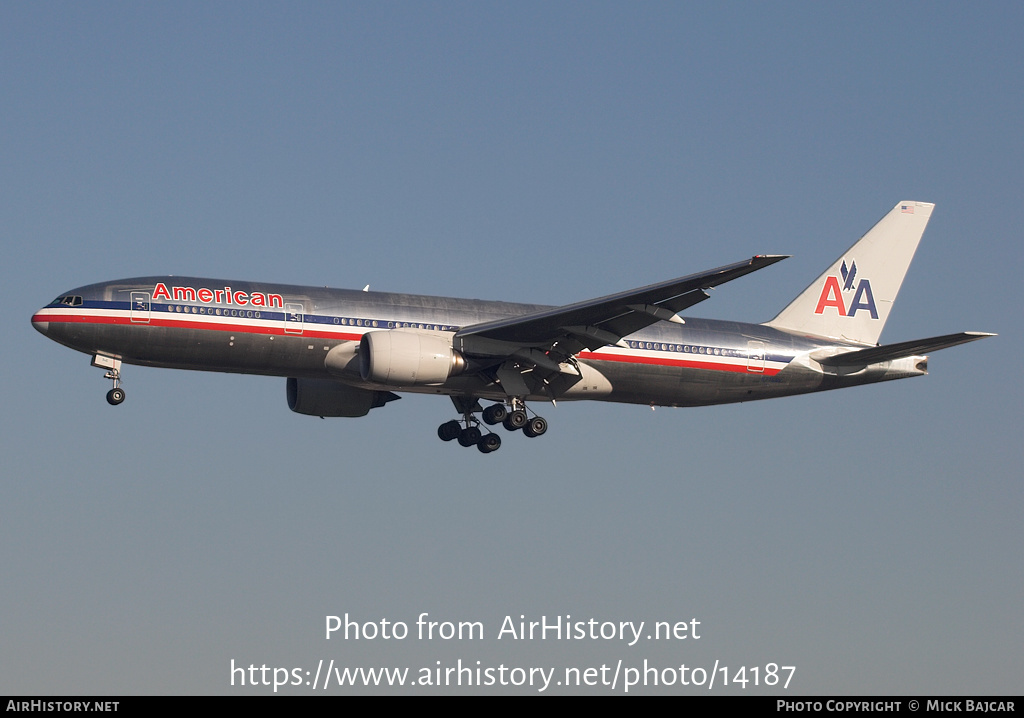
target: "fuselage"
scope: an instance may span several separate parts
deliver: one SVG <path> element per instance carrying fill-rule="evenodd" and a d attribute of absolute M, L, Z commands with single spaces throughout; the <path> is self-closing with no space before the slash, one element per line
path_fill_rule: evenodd
<path fill-rule="evenodd" d="M 337 380 L 325 367 L 325 356 L 340 344 L 359 341 L 366 332 L 400 329 L 454 332 L 463 327 L 544 310 L 542 305 L 184 277 L 138 277 L 89 285 L 67 291 L 33 315 L 32 324 L 47 337 L 86 354 L 117 359 L 129 364 L 170 368 Z M 764 325 L 685 317 L 683 324 L 662 321 L 625 338 L 617 344 L 578 354 L 582 379 L 555 398 L 569 400 L 591 399 L 663 406 L 695 406 L 769 398 L 926 374 L 918 356 L 887 362 L 845 374 L 823 368 L 812 358 L 835 347 L 864 347 L 781 331 Z M 364 388 L 502 399 L 504 394 L 479 376 L 468 372 L 432 386 L 379 386 L 350 376 L 343 382 Z"/>

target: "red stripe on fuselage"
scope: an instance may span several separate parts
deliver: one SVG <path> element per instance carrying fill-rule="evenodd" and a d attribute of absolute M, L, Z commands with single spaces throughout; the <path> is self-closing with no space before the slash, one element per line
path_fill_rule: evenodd
<path fill-rule="evenodd" d="M 598 352 L 581 352 L 579 358 L 603 361 L 691 368 L 772 376 L 776 375 L 781 370 L 765 366 L 762 371 L 751 371 L 746 364 L 730 364 L 682 359 L 643 356 L 610 354 Z"/>

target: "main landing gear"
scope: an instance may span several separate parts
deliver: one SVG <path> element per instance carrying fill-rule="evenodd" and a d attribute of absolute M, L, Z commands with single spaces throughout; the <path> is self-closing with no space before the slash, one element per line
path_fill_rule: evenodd
<path fill-rule="evenodd" d="M 548 425 L 546 420 L 539 416 L 528 417 L 524 402 L 514 399 L 510 401 L 510 408 L 500 403 L 481 409 L 479 402 L 475 399 L 452 396 L 456 408 L 464 417 L 460 420 L 451 420 L 439 426 L 438 435 L 442 441 L 458 440 L 459 444 L 464 447 L 476 446 L 481 453 L 491 453 L 501 447 L 501 438 L 498 434 L 491 432 L 484 434 L 475 413 L 480 412 L 484 423 L 490 426 L 500 424 L 508 431 L 521 431 L 527 436 L 532 438 L 544 434 L 547 430 Z"/>

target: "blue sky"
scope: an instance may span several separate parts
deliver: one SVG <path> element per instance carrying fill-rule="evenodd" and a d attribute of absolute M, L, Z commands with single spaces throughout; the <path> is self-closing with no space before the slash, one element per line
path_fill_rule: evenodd
<path fill-rule="evenodd" d="M 1024 56 L 1019 3 L 884 4 L 337 3 L 9 3 L 0 7 L 0 273 L 8 356 L 2 375 L 0 518 L 0 693 L 250 693 L 230 683 L 230 663 L 309 668 L 322 658 L 357 666 L 432 666 L 462 661 L 514 666 L 687 665 L 796 665 L 790 693 L 981 694 L 1020 692 L 1022 381 L 1011 358 L 1021 356 L 1019 300 Z M 792 254 L 787 261 L 717 290 L 695 315 L 767 321 L 900 199 L 936 202 L 934 214 L 882 339 L 890 342 L 964 330 L 997 331 L 998 338 L 934 354 L 928 378 L 770 402 L 690 410 L 565 403 L 544 412 L 552 427 L 542 440 L 507 441 L 498 454 L 485 456 L 436 441 L 435 428 L 452 414 L 448 400 L 411 396 L 359 420 L 322 421 L 287 411 L 283 380 L 127 367 L 128 402 L 114 410 L 102 400 L 108 385 L 84 357 L 45 340 L 28 323 L 32 312 L 66 289 L 122 276 L 180 274 L 563 304 L 713 267 L 760 253 Z M 701 620 L 701 640 L 629 647 L 607 641 L 497 641 L 502 618 L 568 615 L 605 621 Z M 489 630 L 482 642 L 324 640 L 324 616 L 348 613 L 363 620 L 477 620 Z"/>

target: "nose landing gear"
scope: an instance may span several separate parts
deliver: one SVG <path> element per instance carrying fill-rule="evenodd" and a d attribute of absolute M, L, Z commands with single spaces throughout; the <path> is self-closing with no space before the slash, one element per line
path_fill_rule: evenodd
<path fill-rule="evenodd" d="M 126 399 L 126 392 L 120 387 L 121 381 L 120 369 L 122 360 L 104 355 L 94 355 L 91 364 L 94 366 L 107 369 L 104 378 L 113 381 L 113 388 L 106 393 L 106 401 L 111 405 L 115 406 L 120 404 Z"/>

